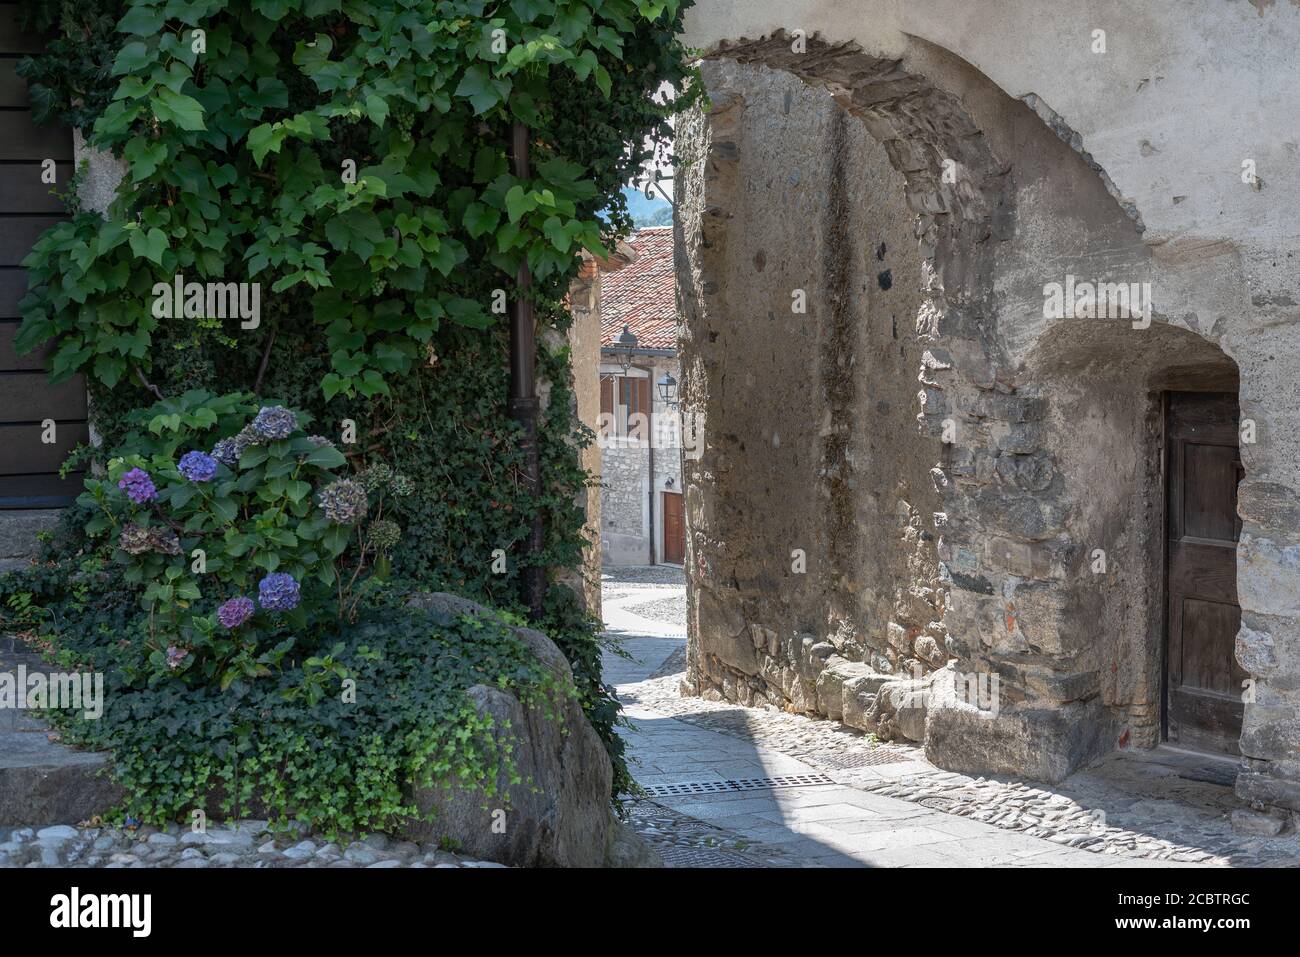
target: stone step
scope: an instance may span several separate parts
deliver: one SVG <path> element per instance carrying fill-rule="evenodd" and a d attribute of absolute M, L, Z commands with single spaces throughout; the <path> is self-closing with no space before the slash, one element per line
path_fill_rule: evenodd
<path fill-rule="evenodd" d="M 42 826 L 80 822 L 105 811 L 121 799 L 122 790 L 107 777 L 108 757 L 106 753 L 78 751 L 50 739 L 48 727 L 29 711 L 7 707 L 0 710 L 0 826 Z M 54 670 L 16 638 L 0 636 L 0 673 L 16 678 L 19 665 L 25 666 L 28 673 Z"/>

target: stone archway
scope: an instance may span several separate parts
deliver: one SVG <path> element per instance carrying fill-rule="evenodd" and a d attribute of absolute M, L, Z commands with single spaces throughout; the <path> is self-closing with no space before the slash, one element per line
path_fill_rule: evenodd
<path fill-rule="evenodd" d="M 1013 100 L 962 60 L 918 40 L 902 60 L 871 56 L 853 44 L 809 43 L 804 53 L 780 35 L 716 47 L 703 67 L 714 105 L 682 129 L 679 289 L 685 320 L 682 348 L 685 404 L 705 438 L 701 454 L 687 461 L 691 627 L 688 690 L 750 704 L 763 701 L 922 741 L 935 763 L 960 770 L 1004 771 L 1055 782 L 1100 753 L 1159 740 L 1157 590 L 1148 587 L 1156 539 L 1115 524 L 1122 509 L 1094 509 L 1071 415 L 1092 399 L 1130 390 L 1133 422 L 1149 420 L 1150 400 L 1181 367 L 1195 377 L 1233 364 L 1194 317 L 1150 314 L 1141 334 L 1124 316 L 1078 328 L 1055 322 L 1044 310 L 1045 285 L 1076 274 L 1106 282 L 1159 283 L 1162 267 L 1142 239 L 1140 218 L 1062 125 L 1043 123 L 1049 109 Z M 835 186 L 859 167 L 875 169 L 870 185 L 894 188 L 913 218 L 914 252 L 899 274 L 916 278 L 913 340 L 904 334 L 897 357 L 865 364 L 885 379 L 919 372 L 919 433 L 901 430 L 896 389 L 859 374 L 862 353 L 880 345 L 852 331 L 864 314 L 873 332 L 888 288 L 868 260 L 876 239 L 844 228 L 853 200 Z M 788 75 L 828 94 L 840 110 L 809 143 L 759 147 L 747 99 L 766 99 L 768 135 L 791 131 L 787 88 L 780 117 L 745 71 Z M 803 166 L 819 167 L 825 187 L 803 258 L 787 241 L 777 257 L 755 240 L 755 229 L 800 234 L 798 218 L 760 223 L 757 193 Z M 925 707 L 882 707 L 900 672 L 946 669 L 998 684 L 996 713 L 945 694 L 924 698 Z M 1108 595 L 1079 576 L 1082 560 L 1107 543 L 1142 570 Z M 808 373 L 804 432 L 779 407 L 796 393 L 786 383 L 801 362 Z M 787 298 L 817 288 L 810 329 L 781 312 L 781 281 Z M 1087 380 L 1089 341 L 1125 360 Z M 844 130 L 855 121 L 878 143 L 889 169 Z M 1135 490 L 1149 488 L 1150 449 L 1133 457 Z M 1088 641 L 1098 610 L 1116 641 Z M 1242 746 L 1250 761 L 1251 705 Z M 896 221 L 898 204 L 870 214 Z M 1124 497 L 1118 484 L 1105 497 L 1113 503 Z M 921 360 L 907 370 L 909 344 Z M 924 475 L 915 456 L 932 454 Z M 863 549 L 862 527 L 876 537 Z M 880 550 L 894 558 L 871 565 Z"/>

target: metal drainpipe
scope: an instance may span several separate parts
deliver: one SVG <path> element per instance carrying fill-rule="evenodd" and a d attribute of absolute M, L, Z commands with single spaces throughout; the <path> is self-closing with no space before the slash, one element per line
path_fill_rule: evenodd
<path fill-rule="evenodd" d="M 654 434 L 653 424 L 654 414 L 654 368 L 630 364 L 629 368 L 633 368 L 646 372 L 650 386 L 650 413 L 647 423 L 648 433 L 648 464 L 649 478 L 648 507 L 649 529 L 649 565 L 656 564 L 656 553 L 655 505 L 656 493 L 655 483 Z"/>
<path fill-rule="evenodd" d="M 524 484 L 535 500 L 541 493 L 540 465 L 537 438 L 537 420 L 539 408 L 535 385 L 536 347 L 533 303 L 528 297 L 532 286 L 530 270 L 525 256 L 517 269 L 516 292 L 510 331 L 510 388 L 509 413 L 524 430 L 520 445 L 524 455 Z M 524 553 L 529 561 L 521 570 L 522 597 L 529 610 L 530 619 L 537 621 L 542 617 L 545 593 L 545 569 L 533 563 L 543 551 L 544 532 L 541 514 L 533 517 Z M 515 123 L 512 130 L 511 155 L 515 177 L 529 180 L 529 130 L 523 123 Z"/>

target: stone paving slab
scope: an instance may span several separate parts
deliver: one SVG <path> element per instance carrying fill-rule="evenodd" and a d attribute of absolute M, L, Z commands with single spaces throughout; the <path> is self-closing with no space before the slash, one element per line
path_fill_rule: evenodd
<path fill-rule="evenodd" d="M 54 740 L 47 725 L 25 710 L 4 708 L 0 713 L 0 824 L 43 826 L 84 820 L 116 803 L 122 792 L 104 774 L 108 766 L 108 754 L 74 750 Z M 54 670 L 21 642 L 11 636 L 0 636 L 0 671 L 16 675 L 20 664 L 30 673 Z"/>

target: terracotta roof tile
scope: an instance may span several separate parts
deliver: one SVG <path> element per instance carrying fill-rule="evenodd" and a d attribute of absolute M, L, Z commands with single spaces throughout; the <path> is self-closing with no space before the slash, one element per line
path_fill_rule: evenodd
<path fill-rule="evenodd" d="M 640 229 L 626 241 L 636 251 L 636 260 L 616 271 L 603 274 L 601 285 L 601 346 L 612 346 L 626 324 L 636 336 L 640 348 L 676 349 L 676 309 L 673 261 L 673 231 L 671 227 Z"/>

